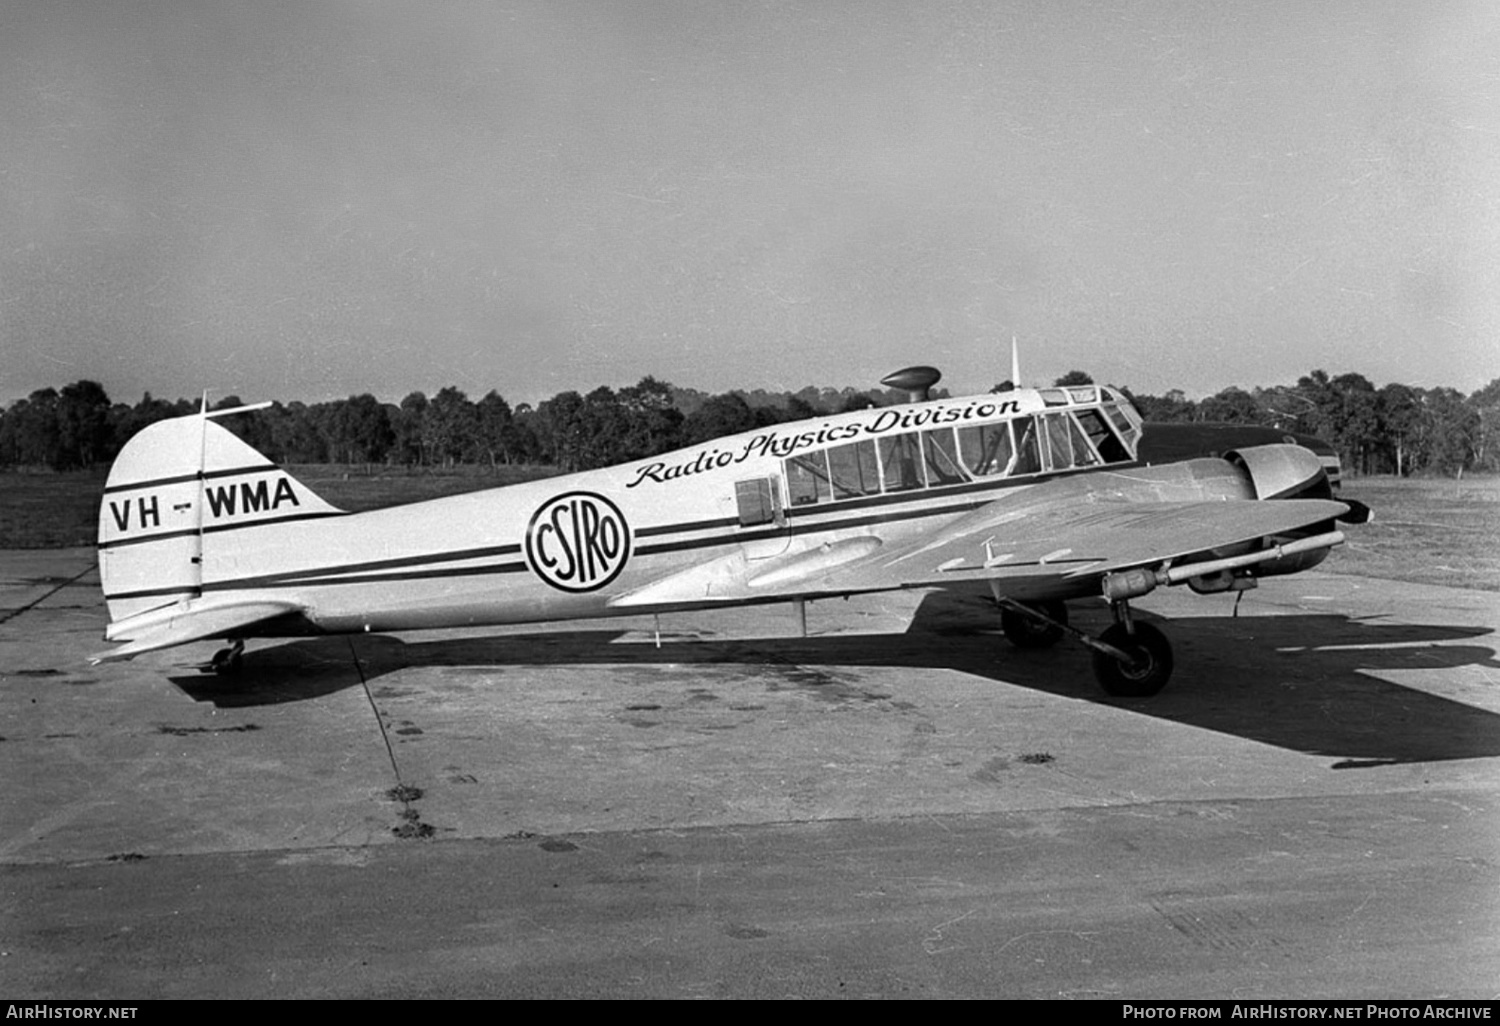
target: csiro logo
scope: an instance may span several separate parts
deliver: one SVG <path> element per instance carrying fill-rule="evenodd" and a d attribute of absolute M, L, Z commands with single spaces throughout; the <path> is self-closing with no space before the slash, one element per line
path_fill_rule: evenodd
<path fill-rule="evenodd" d="M 622 512 L 608 498 L 589 492 L 571 492 L 551 498 L 537 510 L 530 521 L 525 540 L 527 561 L 533 571 L 548 584 L 561 590 L 578 593 L 598 590 L 619 576 L 629 558 L 632 541 L 630 529 Z"/>

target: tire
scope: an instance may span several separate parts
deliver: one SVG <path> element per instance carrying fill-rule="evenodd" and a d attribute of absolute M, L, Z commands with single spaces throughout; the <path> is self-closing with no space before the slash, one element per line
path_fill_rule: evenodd
<path fill-rule="evenodd" d="M 220 677 L 237 677 L 243 668 L 243 652 L 232 648 L 225 648 L 216 652 L 212 658 L 211 663 L 213 672 Z"/>
<path fill-rule="evenodd" d="M 1061 627 L 1030 617 L 1011 608 L 1001 607 L 1001 628 L 1008 640 L 1017 647 L 1023 649 L 1040 649 L 1054 646 L 1066 633 Z M 1059 600 L 1031 604 L 1040 612 L 1061 624 L 1068 623 L 1067 606 Z"/>
<path fill-rule="evenodd" d="M 1096 677 L 1106 693 L 1116 697 L 1147 697 L 1159 693 L 1170 679 L 1174 666 L 1172 649 L 1165 635 L 1149 623 L 1135 623 L 1133 635 L 1123 624 L 1115 624 L 1101 634 L 1098 640 L 1136 656 L 1134 663 L 1126 664 L 1103 652 L 1094 651 L 1093 661 Z"/>

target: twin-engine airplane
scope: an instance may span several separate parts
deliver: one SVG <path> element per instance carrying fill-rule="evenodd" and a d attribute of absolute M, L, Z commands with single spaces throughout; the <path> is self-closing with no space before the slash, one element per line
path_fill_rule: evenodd
<path fill-rule="evenodd" d="M 125 643 L 94 660 L 115 660 L 203 639 L 229 639 L 212 661 L 222 671 L 238 669 L 245 639 L 489 625 L 673 611 L 783 601 L 795 603 L 805 633 L 805 601 L 896 589 L 989 587 L 1006 637 L 1024 648 L 1050 645 L 1069 632 L 1094 650 L 1095 675 L 1110 695 L 1143 696 L 1159 692 L 1173 671 L 1173 652 L 1160 630 L 1131 618 L 1129 602 L 1161 586 L 1185 584 L 1200 593 L 1243 591 L 1263 578 L 1313 567 L 1344 539 L 1335 522 L 1365 519 L 1359 503 L 1335 501 L 1318 456 L 1294 444 L 1257 445 L 1213 457 L 1148 467 L 1139 457 L 1142 419 L 1126 397 L 1108 386 L 1053 388 L 924 401 L 939 372 L 920 366 L 892 374 L 884 384 L 913 390 L 913 403 L 773 426 L 620 466 L 364 513 L 344 514 L 214 421 L 232 409 L 158 422 L 135 435 L 114 464 L 103 496 L 98 544 L 101 578 L 111 620 L 105 640 Z M 1064 600 L 1102 596 L 1116 621 L 1095 638 L 1069 626 Z"/>

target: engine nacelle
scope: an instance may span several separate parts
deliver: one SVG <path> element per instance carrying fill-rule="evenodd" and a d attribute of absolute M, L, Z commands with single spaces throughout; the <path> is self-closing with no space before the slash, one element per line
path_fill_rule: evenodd
<path fill-rule="evenodd" d="M 1226 453 L 1224 459 L 1246 474 L 1257 499 L 1333 499 L 1332 486 L 1321 458 L 1310 450 L 1294 444 L 1270 444 L 1250 447 Z M 1297 573 L 1314 567 L 1325 559 L 1329 550 L 1324 548 L 1295 554 L 1258 564 L 1252 572 L 1258 577 L 1276 576 Z M 1269 539 L 1277 543 L 1287 539 Z"/>
<path fill-rule="evenodd" d="M 1225 453 L 1223 458 L 1246 475 L 1258 499 L 1332 499 L 1332 488 L 1322 461 L 1315 453 L 1298 445 L 1286 444 L 1270 444 L 1245 448 Z"/>

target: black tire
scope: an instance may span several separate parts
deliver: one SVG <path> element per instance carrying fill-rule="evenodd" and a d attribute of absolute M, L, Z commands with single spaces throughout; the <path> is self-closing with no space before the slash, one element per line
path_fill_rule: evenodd
<path fill-rule="evenodd" d="M 243 652 L 234 648 L 226 648 L 218 651 L 212 656 L 211 664 L 213 672 L 220 677 L 236 677 L 240 672 L 243 665 Z"/>
<path fill-rule="evenodd" d="M 1169 642 L 1162 632 L 1148 623 L 1135 623 L 1133 635 L 1123 624 L 1115 624 L 1101 634 L 1099 640 L 1134 656 L 1136 660 L 1127 664 L 1106 653 L 1094 651 L 1093 662 L 1096 677 L 1106 693 L 1116 697 L 1147 697 L 1157 694 L 1167 683 L 1173 671 L 1173 653 Z"/>
<path fill-rule="evenodd" d="M 1061 627 L 1034 618 L 1007 607 L 1001 607 L 1001 629 L 1011 643 L 1021 649 L 1039 649 L 1054 646 L 1066 633 Z M 1031 603 L 1040 612 L 1062 625 L 1068 622 L 1067 606 L 1061 601 Z"/>

